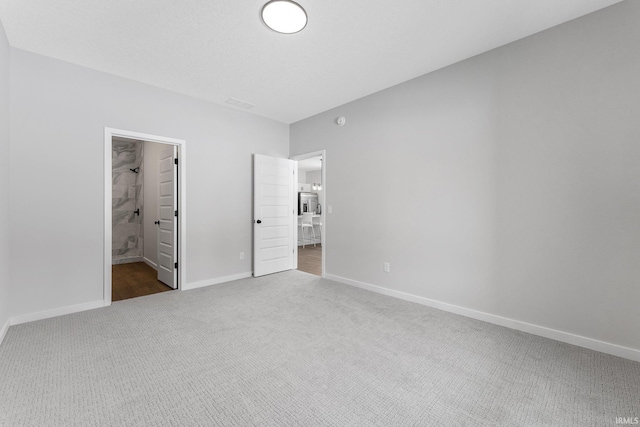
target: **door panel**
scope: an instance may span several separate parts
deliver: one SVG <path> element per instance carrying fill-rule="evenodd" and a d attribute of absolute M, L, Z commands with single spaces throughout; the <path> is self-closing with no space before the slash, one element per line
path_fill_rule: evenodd
<path fill-rule="evenodd" d="M 175 215 L 175 211 L 177 204 L 177 169 L 175 163 L 177 146 L 168 146 L 165 148 L 161 149 L 159 154 L 158 177 L 158 187 L 159 191 L 158 198 L 159 210 L 158 243 L 158 280 L 175 289 L 177 288 L 177 269 L 175 265 L 177 258 L 177 219 Z"/>
<path fill-rule="evenodd" d="M 297 162 L 290 160 L 271 157 L 255 154 L 254 159 L 254 277 L 286 270 L 294 269 L 295 241 L 294 213 L 296 204 L 296 189 Z"/>

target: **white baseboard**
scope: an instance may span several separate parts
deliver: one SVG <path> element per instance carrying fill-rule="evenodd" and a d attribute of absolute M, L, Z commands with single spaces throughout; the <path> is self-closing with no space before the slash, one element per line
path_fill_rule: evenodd
<path fill-rule="evenodd" d="M 64 315 L 98 308 L 104 307 L 105 305 L 103 300 L 56 308 L 49 310 L 33 313 L 18 316 L 10 318 L 10 324 L 15 325 L 50 318 Z"/>
<path fill-rule="evenodd" d="M 220 284 L 236 280 L 252 277 L 252 272 L 246 272 L 237 274 L 201 281 L 188 283 L 182 287 L 182 290 L 189 290 L 208 286 Z"/>
<path fill-rule="evenodd" d="M 1 345 L 3 341 L 5 336 L 8 331 L 10 324 L 11 324 L 10 319 L 7 319 L 0 329 L 0 345 Z"/>
<path fill-rule="evenodd" d="M 33 313 L 12 317 L 8 323 L 10 325 L 15 325 L 54 317 L 94 309 L 104 307 L 105 305 L 103 300 L 69 306 Z M 188 290 L 227 282 L 252 277 L 252 271 L 243 273 L 206 280 L 197 282 L 189 283 L 182 287 L 182 290 Z"/>
<path fill-rule="evenodd" d="M 524 322 L 443 302 L 398 291 L 334 275 L 326 274 L 326 279 L 378 293 L 412 302 L 475 319 L 540 336 L 562 342 L 636 361 L 640 362 L 640 350 L 626 347 L 574 334 Z"/>
<path fill-rule="evenodd" d="M 144 257 L 143 260 L 143 262 L 151 267 L 156 270 L 157 270 L 157 264 L 148 259 L 149 258 Z"/>
<path fill-rule="evenodd" d="M 143 261 L 143 257 L 128 257 L 126 258 L 112 259 L 112 265 L 116 265 L 130 263 L 142 262 Z"/>

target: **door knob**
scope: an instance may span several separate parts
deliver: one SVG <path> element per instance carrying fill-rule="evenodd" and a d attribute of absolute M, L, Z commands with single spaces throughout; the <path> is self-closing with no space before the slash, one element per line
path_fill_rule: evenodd
<path fill-rule="evenodd" d="M 263 222 L 261 220 L 257 220 L 256 223 L 260 224 Z"/>
<path fill-rule="evenodd" d="M 156 221 L 153 223 L 159 225 L 160 223 L 159 219 L 158 221 Z"/>

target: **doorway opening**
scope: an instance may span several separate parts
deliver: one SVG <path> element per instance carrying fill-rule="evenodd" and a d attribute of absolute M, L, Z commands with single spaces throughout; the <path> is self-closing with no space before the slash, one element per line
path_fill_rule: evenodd
<path fill-rule="evenodd" d="M 105 306 L 112 302 L 181 288 L 185 275 L 183 257 L 186 240 L 184 236 L 185 199 L 184 194 L 184 165 L 185 141 L 105 128 L 105 225 L 104 280 L 104 294 Z"/>
<path fill-rule="evenodd" d="M 162 201 L 178 195 L 177 180 L 173 177 L 174 162 L 173 147 L 155 142 L 114 137 L 112 143 L 112 302 L 176 289 L 174 270 L 170 260 L 174 257 L 172 253 L 177 242 L 174 235 L 173 215 L 161 219 Z M 173 199 L 164 205 L 173 206 Z"/>
<path fill-rule="evenodd" d="M 325 236 L 325 191 L 326 187 L 325 182 L 326 157 L 324 150 L 293 157 L 292 159 L 298 161 L 297 208 L 297 228 L 298 232 L 297 251 L 297 269 L 305 272 L 324 277 L 325 253 L 326 249 Z"/>

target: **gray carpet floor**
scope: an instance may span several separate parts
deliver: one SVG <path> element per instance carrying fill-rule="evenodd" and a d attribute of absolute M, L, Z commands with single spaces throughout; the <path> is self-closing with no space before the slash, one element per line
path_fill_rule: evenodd
<path fill-rule="evenodd" d="M 0 426 L 465 426 L 591 426 L 616 425 L 616 417 L 640 417 L 640 363 L 622 359 L 342 285 L 301 272 L 293 271 L 254 279 L 248 279 L 185 292 L 170 292 L 118 302 L 109 307 L 11 327 L 0 349 Z"/>

